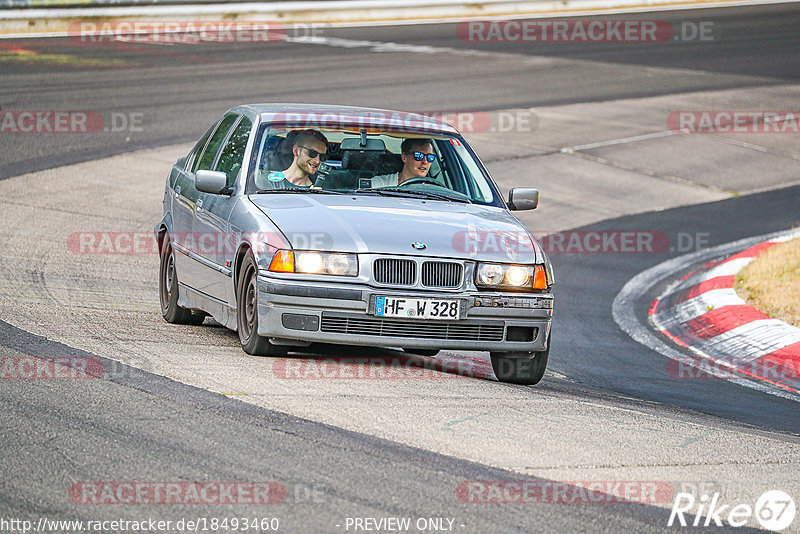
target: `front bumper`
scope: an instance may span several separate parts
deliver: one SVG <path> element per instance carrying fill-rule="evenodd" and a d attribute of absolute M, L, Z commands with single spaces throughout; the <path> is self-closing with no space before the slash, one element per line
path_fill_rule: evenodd
<path fill-rule="evenodd" d="M 553 294 L 522 294 L 469 291 L 447 292 L 376 288 L 360 284 L 321 284 L 317 282 L 288 281 L 259 275 L 258 294 L 259 335 L 278 341 L 317 342 L 354 345 L 434 349 L 500 351 L 545 351 L 549 337 L 553 304 Z M 376 317 L 373 312 L 377 295 L 425 298 L 459 299 L 462 303 L 461 319 L 452 321 Z"/>

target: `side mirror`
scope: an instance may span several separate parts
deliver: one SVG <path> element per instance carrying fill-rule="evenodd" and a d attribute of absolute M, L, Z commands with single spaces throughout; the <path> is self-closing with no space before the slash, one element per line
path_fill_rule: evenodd
<path fill-rule="evenodd" d="M 511 210 L 531 210 L 537 208 L 539 199 L 539 190 L 532 188 L 513 188 L 509 191 L 508 198 L 508 205 Z"/>
<path fill-rule="evenodd" d="M 222 172 L 206 170 L 198 170 L 195 174 L 195 188 L 199 191 L 214 194 L 222 194 L 223 190 L 227 189 L 227 175 Z"/>

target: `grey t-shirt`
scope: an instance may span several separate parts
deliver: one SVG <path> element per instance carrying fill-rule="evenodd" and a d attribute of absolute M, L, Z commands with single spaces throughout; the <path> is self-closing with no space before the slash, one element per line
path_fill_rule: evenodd
<path fill-rule="evenodd" d="M 284 173 L 280 171 L 269 172 L 266 180 L 258 181 L 257 185 L 263 185 L 262 189 L 268 190 L 273 189 L 308 189 L 312 186 L 302 186 L 296 185 L 286 179 Z"/>
<path fill-rule="evenodd" d="M 371 187 L 375 188 L 386 187 L 394 187 L 398 185 L 399 173 L 391 173 L 393 174 L 375 176 L 371 180 Z"/>

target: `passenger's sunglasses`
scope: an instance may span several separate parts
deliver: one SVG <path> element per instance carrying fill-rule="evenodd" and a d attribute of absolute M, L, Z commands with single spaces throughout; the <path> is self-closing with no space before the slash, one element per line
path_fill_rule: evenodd
<path fill-rule="evenodd" d="M 325 162 L 329 157 L 326 153 L 321 153 L 317 151 L 301 145 L 297 145 L 307 150 L 309 158 L 313 159 L 319 157 L 321 162 Z"/>
<path fill-rule="evenodd" d="M 433 163 L 436 159 L 436 155 L 434 154 L 427 154 L 420 152 L 414 152 L 413 155 L 415 160 L 418 161 L 422 161 L 426 158 L 428 162 Z"/>

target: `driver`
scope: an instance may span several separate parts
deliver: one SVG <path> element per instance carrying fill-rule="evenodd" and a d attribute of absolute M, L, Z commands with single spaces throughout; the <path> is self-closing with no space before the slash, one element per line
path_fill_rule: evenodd
<path fill-rule="evenodd" d="M 397 186 L 410 179 L 426 177 L 430 169 L 431 165 L 435 160 L 436 156 L 433 152 L 433 145 L 431 140 L 427 139 L 422 139 L 410 138 L 403 141 L 401 145 L 401 158 L 404 164 L 402 170 L 398 173 L 376 176 L 372 178 L 371 183 L 372 188 Z"/>

